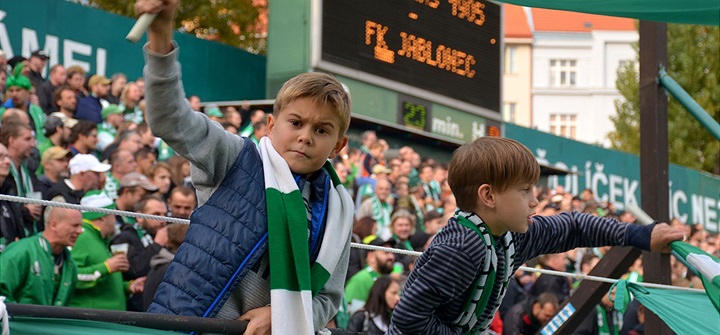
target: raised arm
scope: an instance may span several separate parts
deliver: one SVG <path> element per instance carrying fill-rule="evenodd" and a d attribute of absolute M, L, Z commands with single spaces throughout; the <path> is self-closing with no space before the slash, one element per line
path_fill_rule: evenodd
<path fill-rule="evenodd" d="M 174 28 L 174 17 L 178 0 L 138 0 L 135 6 L 139 14 L 148 12 L 159 14 L 148 30 L 148 42 L 144 48 L 146 56 L 146 65 L 144 71 L 146 81 L 147 121 L 153 133 L 167 142 L 177 153 L 191 161 L 192 165 L 205 174 L 192 174 L 195 186 L 213 187 L 222 180 L 234 162 L 243 144 L 243 140 L 237 136 L 225 131 L 221 126 L 203 114 L 192 111 L 186 98 L 181 79 L 181 67 L 177 60 L 179 49 L 172 39 Z"/>

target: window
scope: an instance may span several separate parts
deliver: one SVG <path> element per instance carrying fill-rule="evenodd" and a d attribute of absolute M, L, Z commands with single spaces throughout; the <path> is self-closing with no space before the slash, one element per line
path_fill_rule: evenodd
<path fill-rule="evenodd" d="M 516 59 L 517 47 L 515 46 L 509 46 L 506 48 L 505 57 L 505 73 L 517 73 L 517 63 Z"/>
<path fill-rule="evenodd" d="M 556 135 L 565 137 L 573 139 L 576 139 L 576 115 L 570 114 L 550 114 L 550 133 Z"/>
<path fill-rule="evenodd" d="M 516 103 L 514 102 L 510 102 L 508 103 L 504 103 L 503 106 L 503 111 L 504 121 L 512 123 L 516 123 Z"/>
<path fill-rule="evenodd" d="M 618 70 L 617 68 L 618 73 L 622 72 L 628 65 L 633 66 L 634 66 L 634 61 L 628 60 L 620 60 L 618 64 Z"/>
<path fill-rule="evenodd" d="M 550 60 L 550 87 L 576 87 L 576 81 L 577 69 L 575 60 Z"/>

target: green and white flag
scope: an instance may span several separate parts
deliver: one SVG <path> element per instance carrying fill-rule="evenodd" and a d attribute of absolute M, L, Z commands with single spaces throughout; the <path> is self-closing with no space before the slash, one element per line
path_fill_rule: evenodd
<path fill-rule="evenodd" d="M 312 300 L 324 286 L 340 262 L 347 263 L 348 259 L 341 260 L 340 257 L 349 245 L 354 207 L 352 199 L 339 180 L 330 163 L 326 162 L 323 168 L 329 173 L 333 185 L 328 189 L 328 201 L 325 232 L 316 262 L 311 267 L 308 246 L 308 225 L 306 211 L 303 199 L 287 163 L 276 151 L 267 137 L 263 137 L 258 145 L 263 162 L 267 204 L 269 241 L 272 330 L 274 334 L 314 334 Z"/>
<path fill-rule="evenodd" d="M 710 300 L 720 314 L 720 260 L 698 248 L 687 243 L 675 241 L 670 244 L 674 255 L 693 271 L 701 279 L 706 292 Z"/>

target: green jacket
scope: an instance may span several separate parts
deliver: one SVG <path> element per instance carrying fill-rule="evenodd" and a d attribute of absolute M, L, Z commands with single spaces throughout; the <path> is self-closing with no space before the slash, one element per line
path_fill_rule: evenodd
<path fill-rule="evenodd" d="M 7 302 L 44 305 L 66 306 L 73 292 L 77 278 L 77 268 L 67 247 L 63 252 L 65 257 L 62 268 L 59 274 L 54 274 L 55 259 L 52 253 L 50 244 L 40 233 L 13 243 L 0 255 L 0 295 L 7 296 Z"/>
<path fill-rule="evenodd" d="M 83 219 L 83 230 L 71 252 L 73 258 L 78 267 L 78 280 L 76 286 L 75 293 L 68 304 L 73 307 L 89 308 L 126 311 L 126 300 L 128 289 L 127 283 L 123 282 L 122 273 L 118 272 L 110 273 L 105 263 L 112 255 L 109 250 L 108 241 L 103 238 L 99 230 L 91 221 Z"/>

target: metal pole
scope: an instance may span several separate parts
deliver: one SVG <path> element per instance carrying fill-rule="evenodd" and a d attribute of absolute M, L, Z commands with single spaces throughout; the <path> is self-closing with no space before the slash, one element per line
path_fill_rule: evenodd
<path fill-rule="evenodd" d="M 693 115 L 716 139 L 720 140 L 720 124 L 709 115 L 672 77 L 670 77 L 663 67 L 659 71 L 659 80 L 660 84 L 678 100 L 685 109 Z"/>
<path fill-rule="evenodd" d="M 47 306 L 7 303 L 8 314 L 12 317 L 22 316 L 27 317 L 68 319 L 98 321 L 155 329 L 188 332 L 235 334 L 243 334 L 246 328 L 247 321 L 181 316 L 135 312 L 128 312 L 66 307 Z"/>
<path fill-rule="evenodd" d="M 669 221 L 668 176 L 669 163 L 668 152 L 668 125 L 667 96 L 658 82 L 657 76 L 659 69 L 666 67 L 667 63 L 667 25 L 663 23 L 644 21 L 640 21 L 640 86 L 640 176 L 642 208 L 652 217 L 661 222 Z M 644 281 L 662 284 L 671 284 L 669 259 L 669 255 L 665 254 L 643 252 Z M 669 327 L 656 315 L 649 310 L 646 310 L 646 333 L 662 335 L 674 334 Z"/>

